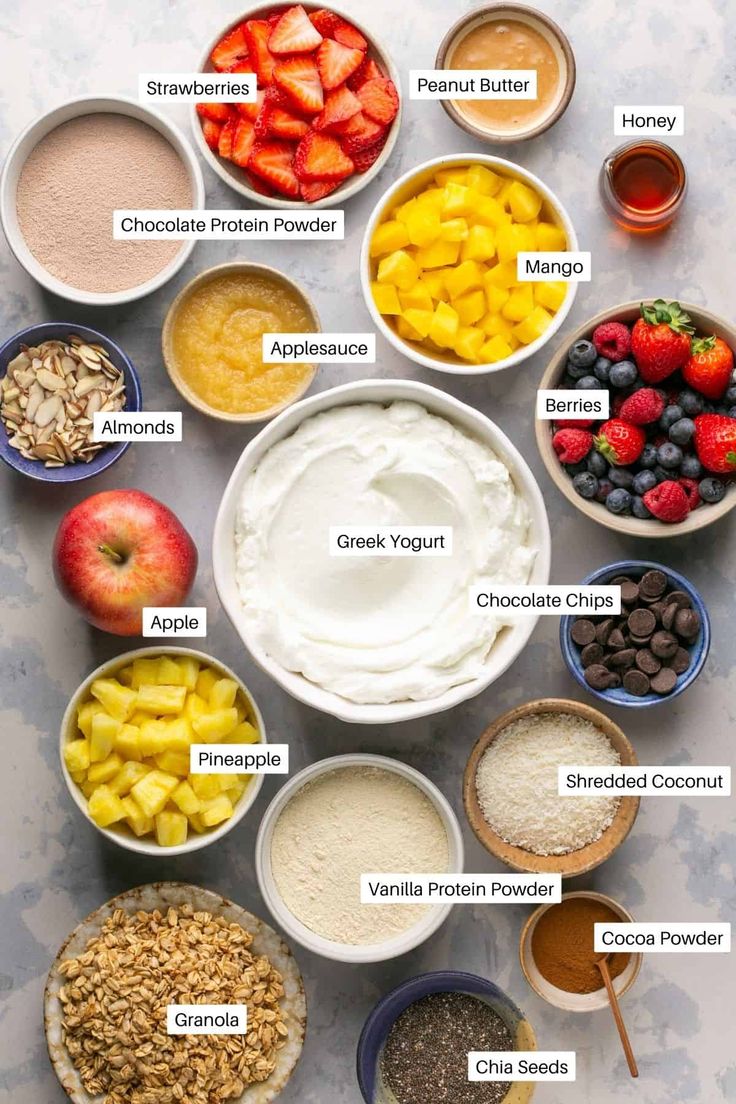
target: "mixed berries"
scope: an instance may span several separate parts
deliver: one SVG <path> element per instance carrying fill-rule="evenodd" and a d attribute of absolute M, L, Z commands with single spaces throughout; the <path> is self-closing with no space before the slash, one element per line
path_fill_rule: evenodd
<path fill-rule="evenodd" d="M 553 446 L 580 496 L 603 504 L 610 513 L 677 524 L 703 504 L 715 504 L 725 497 L 729 477 L 736 471 L 736 375 L 733 351 L 719 336 L 697 336 L 690 318 L 678 303 L 659 300 L 650 305 L 642 304 L 641 315 L 632 326 L 614 320 L 597 326 L 590 340 L 579 340 L 570 347 L 562 389 L 610 391 L 610 418 L 602 423 L 584 419 L 563 419 L 554 424 Z"/>
<path fill-rule="evenodd" d="M 399 108 L 397 88 L 370 55 L 368 40 L 351 24 L 327 8 L 308 13 L 300 4 L 276 9 L 262 19 L 249 19 L 228 32 L 212 51 L 211 60 L 216 71 L 257 74 L 258 93 L 256 102 L 231 104 L 199 103 L 197 107 L 205 140 L 213 151 L 242 168 L 248 184 L 260 193 L 311 203 L 328 195 L 353 174 L 366 172 L 379 157 Z"/>

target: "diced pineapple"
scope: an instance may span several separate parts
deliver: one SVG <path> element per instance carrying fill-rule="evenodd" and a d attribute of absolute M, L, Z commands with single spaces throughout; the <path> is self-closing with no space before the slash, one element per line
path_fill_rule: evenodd
<path fill-rule="evenodd" d="M 198 798 L 202 801 L 206 801 L 218 795 L 226 790 L 231 784 L 232 775 L 208 774 L 190 774 L 187 779 L 192 789 Z"/>
<path fill-rule="evenodd" d="M 495 265 L 495 266 L 486 272 L 484 279 L 484 283 L 486 287 L 491 286 L 506 289 L 512 288 L 517 282 L 517 265 L 515 261 L 510 261 L 505 263 Z"/>
<path fill-rule="evenodd" d="M 534 308 L 533 293 L 532 288 L 530 284 L 525 284 L 514 289 L 511 294 L 507 302 L 502 309 L 502 315 L 509 320 L 516 322 L 520 322 L 530 314 Z"/>
<path fill-rule="evenodd" d="M 117 679 L 124 685 L 128 687 L 132 686 L 133 668 L 132 663 L 117 672 Z"/>
<path fill-rule="evenodd" d="M 125 818 L 126 822 L 135 835 L 139 837 L 146 835 L 152 832 L 154 828 L 154 822 L 152 817 L 146 816 L 131 796 L 126 796 L 121 799 L 125 812 Z"/>
<path fill-rule="evenodd" d="M 379 263 L 377 275 L 378 282 L 392 284 L 402 290 L 408 290 L 417 280 L 420 272 L 418 264 L 406 250 L 398 250 L 381 259 Z"/>
<path fill-rule="evenodd" d="M 200 661 L 193 656 L 177 656 L 176 662 L 181 674 L 181 676 L 178 684 L 184 685 L 188 691 L 193 691 L 195 688 L 200 669 Z"/>
<path fill-rule="evenodd" d="M 483 290 L 479 289 L 467 293 L 453 300 L 452 305 L 457 312 L 461 326 L 471 326 L 483 317 L 486 312 L 486 297 Z"/>
<path fill-rule="evenodd" d="M 176 661 L 171 656 L 163 656 L 158 659 L 154 678 L 151 680 L 152 684 L 161 685 L 184 685 L 181 681 L 182 677 L 182 673 Z"/>
<path fill-rule="evenodd" d="M 485 196 L 478 196 L 473 213 L 474 218 L 476 222 L 495 228 L 499 228 L 508 224 L 510 220 L 503 207 L 496 197 Z"/>
<path fill-rule="evenodd" d="M 158 768 L 167 773 L 179 776 L 186 775 L 190 767 L 190 756 L 189 752 L 168 750 L 156 756 L 155 760 Z"/>
<path fill-rule="evenodd" d="M 79 785 L 86 781 L 87 775 L 86 770 L 82 770 L 78 771 L 70 771 L 70 776 L 75 783 Z"/>
<path fill-rule="evenodd" d="M 193 719 L 192 726 L 196 735 L 204 742 L 216 742 L 225 738 L 238 724 L 237 710 L 232 708 L 220 709 Z"/>
<path fill-rule="evenodd" d="M 496 335 L 488 340 L 482 347 L 480 355 L 482 363 L 496 363 L 512 355 L 513 350 L 509 342 L 500 335 Z"/>
<path fill-rule="evenodd" d="M 208 711 L 207 701 L 197 692 L 188 694 L 185 702 L 184 715 L 190 721 Z"/>
<path fill-rule="evenodd" d="M 120 770 L 123 765 L 123 760 L 121 756 L 114 751 L 105 760 L 91 764 L 88 771 L 87 780 L 92 783 L 96 784 L 109 782 Z"/>
<path fill-rule="evenodd" d="M 480 350 L 486 339 L 484 332 L 479 328 L 472 326 L 462 326 L 458 331 L 454 347 L 456 354 L 469 362 L 477 362 L 479 358 Z"/>
<path fill-rule="evenodd" d="M 86 771 L 90 765 L 90 746 L 87 740 L 83 739 L 75 739 L 66 743 L 64 747 L 64 760 L 68 770 L 72 773 Z"/>
<path fill-rule="evenodd" d="M 122 728 L 122 722 L 103 712 L 93 715 L 90 740 L 90 762 L 99 762 L 107 758 L 114 746 L 114 742 Z"/>
<path fill-rule="evenodd" d="M 144 658 L 138 658 L 133 661 L 133 673 L 131 685 L 135 690 L 139 689 L 141 685 L 155 683 L 157 675 L 159 658 Z"/>
<path fill-rule="evenodd" d="M 177 714 L 181 712 L 184 706 L 187 691 L 185 686 L 158 684 L 143 684 L 138 691 L 138 706 L 140 710 L 158 716 L 165 714 Z"/>
<path fill-rule="evenodd" d="M 500 189 L 503 182 L 501 177 L 491 170 L 481 165 L 472 165 L 467 171 L 467 182 L 468 186 L 485 196 L 494 196 Z"/>
<path fill-rule="evenodd" d="M 428 336 L 441 348 L 452 348 L 459 328 L 459 318 L 457 312 L 447 304 L 440 302 L 435 310 Z"/>
<path fill-rule="evenodd" d="M 537 249 L 541 251 L 564 251 L 567 247 L 567 241 L 565 231 L 561 228 L 553 224 L 544 222 L 540 222 L 536 228 L 535 236 Z"/>
<path fill-rule="evenodd" d="M 429 245 L 440 237 L 441 225 L 439 214 L 425 206 L 418 204 L 409 214 L 406 221 L 406 228 L 412 245 L 421 247 Z"/>
<path fill-rule="evenodd" d="M 163 811 L 155 816 L 155 828 L 156 840 L 159 846 L 166 847 L 180 846 L 187 840 L 188 824 L 187 818 L 182 812 Z"/>
<path fill-rule="evenodd" d="M 507 301 L 510 295 L 509 289 L 495 286 L 484 276 L 485 293 L 488 311 L 494 313 L 499 312 Z"/>
<path fill-rule="evenodd" d="M 444 188 L 448 183 L 464 184 L 467 178 L 467 170 L 463 168 L 449 169 L 439 170 L 435 175 L 434 180 L 439 187 Z"/>
<path fill-rule="evenodd" d="M 445 220 L 441 223 L 440 238 L 445 241 L 462 242 L 466 240 L 469 234 L 468 221 L 464 218 L 458 217 Z"/>
<path fill-rule="evenodd" d="M 396 286 L 389 284 L 381 284 L 374 280 L 371 285 L 372 294 L 375 305 L 379 312 L 384 315 L 399 315 L 402 310 Z"/>
<path fill-rule="evenodd" d="M 437 269 L 423 272 L 418 282 L 419 285 L 427 290 L 433 300 L 440 300 L 446 295 L 445 278 L 444 270 L 440 269 Z"/>
<path fill-rule="evenodd" d="M 85 703 L 78 708 L 77 721 L 80 730 L 87 739 L 90 739 L 92 728 L 92 720 L 95 715 L 104 711 L 102 706 L 96 699 Z"/>
<path fill-rule="evenodd" d="M 109 787 L 103 784 L 96 787 L 89 797 L 88 806 L 88 811 L 92 819 L 100 828 L 104 828 L 125 818 L 126 811 L 119 796 L 113 792 Z"/>
<path fill-rule="evenodd" d="M 239 724 L 228 736 L 224 738 L 224 742 L 229 743 L 242 743 L 249 744 L 259 742 L 259 735 L 258 731 L 253 725 L 246 721 Z"/>
<path fill-rule="evenodd" d="M 94 791 L 98 788 L 98 784 L 92 783 L 85 779 L 80 785 L 80 789 L 84 796 L 89 799 Z"/>
<path fill-rule="evenodd" d="M 482 287 L 484 270 L 478 262 L 473 260 L 467 260 L 448 272 L 445 278 L 445 284 L 452 301 L 462 295 L 467 291 Z"/>
<path fill-rule="evenodd" d="M 212 827 L 229 819 L 233 814 L 233 807 L 231 801 L 224 792 L 212 798 L 204 803 L 200 815 L 203 824 L 207 827 Z"/>
<path fill-rule="evenodd" d="M 152 770 L 132 787 L 131 794 L 135 801 L 147 816 L 154 816 L 163 810 L 170 795 L 180 782 L 179 778 L 159 770 Z"/>
<path fill-rule="evenodd" d="M 477 261 L 486 262 L 491 260 L 496 255 L 496 245 L 495 232 L 492 227 L 483 225 L 474 225 L 470 229 L 461 249 L 461 260 L 466 261 Z"/>
<path fill-rule="evenodd" d="M 446 241 L 439 239 L 429 246 L 416 250 L 415 259 L 419 269 L 430 269 L 456 265 L 460 252 L 460 242 L 452 241 Z"/>
<path fill-rule="evenodd" d="M 513 332 L 522 344 L 530 344 L 540 338 L 552 321 L 552 315 L 540 306 L 536 306 L 528 316 L 515 327 Z"/>
<path fill-rule="evenodd" d="M 165 722 L 165 732 L 162 737 L 161 746 L 163 751 L 187 752 L 194 741 L 194 733 L 189 720 L 185 717 L 180 717 Z"/>
<path fill-rule="evenodd" d="M 399 299 L 401 304 L 402 312 L 411 309 L 424 310 L 433 311 L 433 300 L 429 291 L 420 279 L 409 291 L 399 293 Z"/>
<path fill-rule="evenodd" d="M 200 835 L 207 831 L 207 827 L 203 824 L 199 813 L 188 815 L 188 821 L 191 828 Z"/>
<path fill-rule="evenodd" d="M 109 788 L 120 796 L 128 794 L 134 785 L 143 777 L 150 772 L 150 767 L 140 762 L 130 760 L 123 763 L 122 767 L 109 782 Z"/>
<path fill-rule="evenodd" d="M 148 717 L 139 728 L 138 744 L 140 753 L 143 758 L 151 757 L 161 753 L 166 749 L 166 740 L 168 733 L 168 727 L 165 721 Z"/>
<path fill-rule="evenodd" d="M 397 220 L 391 220 L 378 225 L 371 239 L 370 252 L 371 257 L 376 257 L 402 249 L 409 244 L 409 236 L 405 225 Z"/>
<path fill-rule="evenodd" d="M 114 750 L 118 752 L 126 760 L 140 761 L 143 757 L 140 747 L 140 730 L 138 726 L 127 723 L 122 725 L 121 729 L 115 737 L 113 743 Z"/>
<path fill-rule="evenodd" d="M 542 204 L 542 197 L 534 189 L 518 180 L 514 180 L 507 192 L 506 199 L 512 215 L 518 222 L 524 223 L 535 219 L 539 214 Z"/>
<path fill-rule="evenodd" d="M 251 775 L 242 775 L 240 776 L 235 776 L 231 785 L 225 792 L 231 803 L 234 807 L 247 788 L 252 777 Z"/>
<path fill-rule="evenodd" d="M 209 696 L 209 705 L 213 710 L 231 708 L 235 703 L 238 687 L 236 682 L 229 678 L 220 678 L 213 686 Z"/>
<path fill-rule="evenodd" d="M 136 706 L 137 696 L 136 691 L 123 685 L 115 679 L 97 679 L 92 684 L 90 690 L 92 696 L 98 700 L 106 711 L 114 718 L 122 722 L 128 721 Z"/>
<path fill-rule="evenodd" d="M 204 668 L 199 674 L 195 688 L 196 693 L 206 702 L 208 701 L 210 692 L 213 686 L 219 677 L 212 668 Z"/>
<path fill-rule="evenodd" d="M 188 781 L 184 780 L 178 785 L 171 795 L 171 800 L 182 812 L 188 816 L 198 813 L 201 808 L 201 801 L 192 788 Z"/>
<path fill-rule="evenodd" d="M 533 290 L 535 302 L 541 306 L 547 308 L 554 313 L 560 308 L 566 296 L 568 286 L 566 282 L 560 281 L 542 281 L 534 284 Z"/>

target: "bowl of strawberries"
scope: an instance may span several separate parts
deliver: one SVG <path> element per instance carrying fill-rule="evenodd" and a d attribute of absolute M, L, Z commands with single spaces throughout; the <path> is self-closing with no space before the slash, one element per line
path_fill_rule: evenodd
<path fill-rule="evenodd" d="M 545 465 L 556 486 L 584 514 L 609 528 L 629 535 L 659 538 L 691 533 L 721 518 L 736 505 L 736 326 L 698 306 L 659 299 L 626 303 L 598 315 L 577 329 L 553 358 L 540 383 L 540 389 L 574 392 L 560 420 L 536 420 L 536 439 Z M 586 402 L 600 400 L 602 391 L 608 392 L 609 416 L 591 417 Z"/>
<path fill-rule="evenodd" d="M 344 201 L 365 186 L 383 167 L 398 137 L 401 114 L 398 73 L 388 54 L 362 26 L 336 9 L 307 4 L 271 4 L 250 9 L 221 32 L 209 46 L 199 66 L 202 72 L 256 73 L 257 101 L 245 103 L 198 103 L 192 107 L 195 140 L 206 161 L 229 186 L 252 201 L 275 208 L 323 207 Z"/>

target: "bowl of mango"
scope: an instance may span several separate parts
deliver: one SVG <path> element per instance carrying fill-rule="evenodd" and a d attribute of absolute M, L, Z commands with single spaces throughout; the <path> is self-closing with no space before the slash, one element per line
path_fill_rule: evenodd
<path fill-rule="evenodd" d="M 467 155 L 428 161 L 403 176 L 383 195 L 367 226 L 361 253 L 361 280 L 366 303 L 377 326 L 396 349 L 419 364 L 445 372 L 468 374 L 488 373 L 518 364 L 539 350 L 557 331 L 570 310 L 578 285 L 547 273 L 534 280 L 518 280 L 517 258 L 520 253 L 557 253 L 577 250 L 577 239 L 569 215 L 552 191 L 534 175 L 510 161 L 487 155 Z M 542 258 L 541 271 L 556 267 Z"/>
<path fill-rule="evenodd" d="M 190 765 L 191 744 L 253 744 L 266 741 L 263 720 L 256 704 L 239 678 L 221 662 L 194 649 L 158 647 L 132 651 L 102 665 L 87 677 L 70 700 L 62 722 L 60 748 L 63 773 L 72 797 L 85 816 L 108 838 L 133 852 L 178 854 L 200 849 L 226 834 L 246 813 L 256 798 L 264 775 L 191 773 Z"/>

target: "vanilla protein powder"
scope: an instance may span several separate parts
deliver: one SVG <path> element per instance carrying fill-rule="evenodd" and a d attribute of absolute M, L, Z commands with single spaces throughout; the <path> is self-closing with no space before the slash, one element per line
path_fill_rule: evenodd
<path fill-rule="evenodd" d="M 358 945 L 373 944 L 395 937 L 416 923 L 429 910 L 427 905 L 386 904 L 381 906 L 360 904 L 360 875 L 364 873 L 447 873 L 449 862 L 448 839 L 442 820 L 429 799 L 416 785 L 389 770 L 373 767 L 346 767 L 334 769 L 308 783 L 291 798 L 277 820 L 271 843 L 271 862 L 274 881 L 286 907 L 304 925 L 325 938 L 344 944 Z"/>
<path fill-rule="evenodd" d="M 112 238 L 114 209 L 181 209 L 191 207 L 193 199 L 189 176 L 184 162 L 166 138 L 142 120 L 114 113 L 93 113 L 71 119 L 48 133 L 32 150 L 23 167 L 17 184 L 16 205 L 20 230 L 33 256 L 50 274 L 71 287 L 88 292 L 109 293 L 136 287 L 154 277 L 173 260 L 182 246 L 182 241 L 116 241 Z"/>

